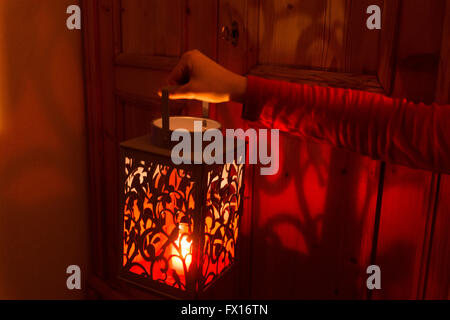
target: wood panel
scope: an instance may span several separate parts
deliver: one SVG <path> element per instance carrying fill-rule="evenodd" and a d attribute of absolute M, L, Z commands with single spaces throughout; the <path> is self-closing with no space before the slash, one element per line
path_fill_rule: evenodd
<path fill-rule="evenodd" d="M 376 204 L 379 172 L 377 162 L 340 150 L 334 149 L 328 146 L 306 142 L 283 134 L 280 143 L 280 172 L 275 176 L 260 177 L 256 170 L 254 198 L 252 298 L 262 299 L 348 299 L 364 297 L 365 287 L 365 270 L 370 259 Z"/>
<path fill-rule="evenodd" d="M 105 271 L 106 277 L 111 278 L 115 277 L 117 273 L 117 263 L 113 265 L 112 261 L 117 261 L 118 240 L 118 221 L 117 217 L 119 198 L 119 168 L 118 164 L 119 154 L 118 142 L 117 111 L 116 100 L 114 94 L 114 70 L 111 65 L 114 60 L 113 44 L 115 35 L 111 32 L 101 32 L 99 57 L 101 57 L 99 62 L 102 76 L 101 82 L 102 102 L 102 107 L 103 111 L 102 118 L 103 151 L 102 168 L 101 174 L 103 175 L 103 196 L 101 200 L 104 206 L 102 225 L 105 231 L 105 240 L 104 249 L 106 254 L 105 259 Z M 98 5 L 99 11 L 98 21 L 99 25 L 99 31 L 112 30 L 113 12 L 113 0 L 100 0 Z M 108 221 L 107 225 L 104 221 Z"/>
<path fill-rule="evenodd" d="M 181 0 L 171 0 L 169 6 L 167 0 L 121 0 L 121 24 L 122 44 L 123 52 L 135 54 L 163 56 L 179 56 L 182 52 L 184 45 L 184 31 L 185 1 Z"/>
<path fill-rule="evenodd" d="M 271 64 L 292 65 L 311 68 L 319 68 L 334 71 L 375 74 L 378 64 L 378 40 L 381 33 L 377 30 L 367 30 L 366 25 L 366 8 L 373 4 L 383 7 L 383 1 L 374 1 L 322 0 L 318 1 L 304 0 L 288 0 L 276 1 L 261 1 L 259 31 L 259 64 Z"/>
<path fill-rule="evenodd" d="M 153 56 L 138 54 L 121 53 L 115 56 L 115 64 L 118 66 L 130 67 L 151 69 L 155 70 L 164 71 L 170 72 L 174 67 L 177 63 L 179 59 L 178 57 L 173 57 Z"/>
<path fill-rule="evenodd" d="M 450 228 L 450 175 L 441 175 L 437 201 L 434 214 L 432 235 L 427 273 L 427 280 L 424 295 L 425 299 L 450 299 L 450 236 L 449 232 Z M 443 104 L 450 104 L 450 1 L 446 0 L 446 5 L 444 27 L 441 48 L 438 82 L 436 96 L 436 101 Z"/>
<path fill-rule="evenodd" d="M 382 14 L 382 26 L 380 38 L 379 53 L 379 63 L 377 72 L 379 80 L 387 95 L 392 95 L 393 83 L 395 74 L 394 70 L 396 61 L 396 54 L 399 30 L 399 20 L 401 9 L 401 4 L 400 0 L 392 0 L 388 1 L 385 1 Z"/>
<path fill-rule="evenodd" d="M 168 71 L 152 70 L 148 69 L 119 66 L 115 68 L 115 73 L 114 77 L 116 90 L 155 99 L 159 99 L 157 93 L 158 89 L 165 85 L 168 75 Z"/>
<path fill-rule="evenodd" d="M 321 145 L 313 144 L 283 134 L 280 138 L 281 167 L 279 173 L 272 177 L 259 176 L 259 167 L 254 167 L 252 213 L 250 238 L 251 272 L 251 298 L 275 299 L 314 298 L 360 298 L 365 295 L 364 284 L 365 269 L 370 259 L 379 175 L 378 163 L 362 157 Z M 264 64 L 268 62 L 251 57 L 247 58 L 247 67 L 251 67 L 250 74 L 290 81 L 315 84 L 341 86 L 382 92 L 375 76 L 363 76 L 296 69 L 291 66 L 282 67 Z M 236 49 L 226 42 L 219 42 L 219 62 L 238 72 L 245 70 L 245 58 L 242 53 L 246 45 L 249 53 L 258 34 L 254 29 L 261 31 L 263 21 L 254 19 L 250 13 L 257 4 L 250 2 L 223 1 L 220 6 L 222 22 L 229 23 L 234 19 L 248 31 L 246 43 L 240 42 Z M 221 112 L 221 120 L 231 127 L 243 126 L 234 114 L 240 114 L 240 105 L 229 104 Z M 260 13 L 271 14 L 266 2 L 259 2 L 262 7 Z M 289 52 L 290 48 L 282 48 L 283 53 Z M 349 191 L 342 195 L 342 189 Z M 318 5 L 309 1 L 310 6 Z M 260 64 L 251 68 L 256 62 Z M 337 10 L 332 3 L 333 10 Z"/>
<path fill-rule="evenodd" d="M 430 172 L 410 169 L 405 167 L 387 164 L 384 187 L 382 198 L 382 210 L 380 216 L 380 226 L 378 232 L 378 241 L 376 247 L 376 257 L 373 263 L 380 265 L 382 274 L 382 290 L 376 290 L 372 293 L 374 298 L 391 299 L 412 299 L 423 298 L 423 292 L 426 282 L 426 269 L 431 241 L 432 225 L 438 182 L 438 175 Z M 444 6 L 444 1 L 436 1 L 414 0 L 402 2 L 396 58 L 396 74 L 393 95 L 415 101 L 430 102 L 434 100 L 438 67 L 437 63 L 441 45 Z"/>
<path fill-rule="evenodd" d="M 201 0 L 189 0 L 187 3 L 187 7 L 186 11 L 187 19 L 186 24 L 187 28 L 186 32 L 187 36 L 185 50 L 189 50 L 196 49 L 215 60 L 217 56 L 217 50 L 218 40 L 217 36 L 218 24 L 218 1 L 216 0 L 205 1 Z"/>
<path fill-rule="evenodd" d="M 439 59 L 441 47 L 443 27 L 443 18 L 445 11 L 445 0 L 436 0 L 432 1 L 422 0 L 402 1 L 401 11 L 401 15 L 399 19 L 399 34 L 396 53 L 396 69 L 393 95 L 396 97 L 407 98 L 416 102 L 422 102 L 430 104 L 434 101 L 436 89 L 439 66 Z"/>
<path fill-rule="evenodd" d="M 439 70 L 436 93 L 436 101 L 442 104 L 446 104 L 450 103 L 450 0 L 445 1 L 446 6 L 444 11 L 445 13 L 443 28 L 441 47 L 439 62 Z"/>
<path fill-rule="evenodd" d="M 270 65 L 258 65 L 250 70 L 250 74 L 256 76 L 298 83 L 343 88 L 348 88 L 379 93 L 383 93 L 383 89 L 379 83 L 376 76 L 372 75 L 363 75 L 346 73 L 322 71 L 303 69 L 298 69 L 290 67 L 286 67 Z"/>
<path fill-rule="evenodd" d="M 123 117 L 124 126 L 123 131 L 124 135 L 122 140 L 124 141 L 141 136 L 145 135 L 150 133 L 151 121 L 155 119 L 160 117 L 160 113 L 159 108 L 155 107 L 151 108 L 144 105 L 136 105 L 125 103 L 123 105 Z M 147 119 L 143 122 L 142 119 Z"/>
<path fill-rule="evenodd" d="M 424 298 L 429 299 L 450 299 L 450 238 L 449 234 L 450 226 L 450 175 L 443 175 L 440 182 L 439 195 L 433 225 L 432 239 L 431 243 L 428 269 L 427 272 L 427 279 Z"/>
<path fill-rule="evenodd" d="M 200 51 L 212 59 L 217 61 L 218 37 L 218 0 L 202 1 L 204 0 L 187 0 L 186 19 L 186 36 L 185 51 L 195 49 Z M 203 116 L 202 111 L 202 106 L 201 102 L 195 101 L 187 101 L 186 106 L 185 113 L 194 116 Z M 214 107 L 211 103 L 210 108 L 210 114 L 214 114 Z"/>
<path fill-rule="evenodd" d="M 95 59 L 99 51 L 98 7 L 98 1 L 81 0 L 80 4 L 84 13 L 83 24 L 83 45 L 85 61 L 84 70 L 85 76 L 86 102 L 87 106 L 86 111 L 88 143 L 89 201 L 89 210 L 91 218 L 90 223 L 90 233 L 96 235 L 96 237 L 92 237 L 90 249 L 91 265 L 91 275 L 102 277 L 104 276 L 105 253 L 104 246 L 105 241 L 103 219 L 103 202 L 99 200 L 103 198 L 103 180 L 101 174 L 97 174 L 102 171 L 103 145 L 103 138 L 101 134 L 102 113 L 101 92 L 100 84 L 101 82 L 101 74 Z"/>
<path fill-rule="evenodd" d="M 437 184 L 436 176 L 431 173 L 388 164 L 386 170 L 384 185 L 381 216 L 377 249 L 376 264 L 380 266 L 382 275 L 382 289 L 373 291 L 373 298 L 390 299 L 415 299 L 420 298 L 424 283 L 423 277 L 427 259 L 427 250 L 430 239 L 432 215 Z"/>

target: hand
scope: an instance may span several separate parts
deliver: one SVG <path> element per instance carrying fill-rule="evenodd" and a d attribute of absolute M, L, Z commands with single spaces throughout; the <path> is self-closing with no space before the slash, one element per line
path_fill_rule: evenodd
<path fill-rule="evenodd" d="M 185 52 L 179 62 L 170 75 L 168 79 L 169 99 L 194 99 L 214 103 L 219 103 L 232 101 L 239 102 L 243 102 L 247 85 L 247 79 L 224 68 L 197 50 Z M 161 90 L 157 93 L 161 96 Z"/>

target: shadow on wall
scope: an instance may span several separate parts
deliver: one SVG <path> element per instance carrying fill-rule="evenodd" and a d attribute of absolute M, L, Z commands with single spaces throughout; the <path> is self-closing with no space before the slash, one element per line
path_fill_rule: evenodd
<path fill-rule="evenodd" d="M 279 175 L 260 177 L 254 191 L 253 226 L 252 244 L 251 298 L 258 299 L 363 299 L 367 297 L 366 281 L 368 277 L 366 269 L 370 263 L 372 244 L 374 217 L 379 173 L 375 161 L 344 151 L 282 135 L 281 150 L 289 150 L 288 154 L 281 155 Z M 378 261 L 382 267 L 385 260 L 398 261 L 398 272 L 394 275 L 390 269 L 384 269 L 382 284 L 389 289 L 404 284 L 405 278 L 413 269 L 404 261 L 410 261 L 413 251 L 410 243 L 395 243 L 387 252 L 379 252 Z"/>
<path fill-rule="evenodd" d="M 66 286 L 66 267 L 75 263 L 87 275 L 87 194 L 86 143 L 80 31 L 69 31 L 66 27 L 66 7 L 79 1 L 73 0 L 2 0 L 0 4 L 0 145 L 1 152 L 0 165 L 0 299 L 44 299 L 83 298 L 83 291 L 69 291 Z"/>
<path fill-rule="evenodd" d="M 368 276 L 366 270 L 369 265 L 372 246 L 374 215 L 377 193 L 377 179 L 379 171 L 372 160 L 344 151 L 308 142 L 302 142 L 282 134 L 281 147 L 290 151 L 288 155 L 282 154 L 280 160 L 280 172 L 274 176 L 256 177 L 253 190 L 252 211 L 243 214 L 252 214 L 252 230 L 250 234 L 241 231 L 239 242 L 240 249 L 234 277 L 221 281 L 205 295 L 208 299 L 368 299 L 366 283 Z M 412 262 L 415 253 L 413 244 L 403 241 L 396 241 L 388 248 L 377 253 L 377 264 L 382 268 L 382 298 L 389 298 L 389 294 L 396 293 L 401 297 L 413 271 Z M 250 248 L 243 249 L 246 243 L 250 243 Z M 394 260 L 395 268 L 389 268 Z M 260 168 L 256 168 L 257 176 Z"/>

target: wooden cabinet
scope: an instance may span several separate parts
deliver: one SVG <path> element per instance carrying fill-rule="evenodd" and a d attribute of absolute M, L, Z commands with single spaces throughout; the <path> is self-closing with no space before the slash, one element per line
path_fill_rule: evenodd
<path fill-rule="evenodd" d="M 156 298 L 152 294 L 117 280 L 118 230 L 118 142 L 149 132 L 151 120 L 159 116 L 160 105 L 156 93 L 183 52 L 190 49 L 198 49 L 234 72 L 289 81 L 358 89 L 421 100 L 433 100 L 436 88 L 445 92 L 449 88 L 444 64 L 435 63 L 444 55 L 448 55 L 448 41 L 442 32 L 450 7 L 446 0 L 427 1 L 373 0 L 332 0 L 84 0 L 83 4 L 90 163 L 92 256 L 93 266 L 90 284 L 93 296 L 120 298 Z M 435 265 L 439 262 L 438 254 L 448 249 L 448 237 L 443 230 L 449 210 L 442 192 L 448 192 L 445 182 L 439 190 L 439 181 L 449 180 L 430 173 L 388 165 L 348 152 L 283 135 L 280 141 L 280 172 L 274 176 L 260 176 L 256 167 L 249 167 L 241 239 L 239 263 L 227 279 L 204 298 L 336 298 L 340 299 L 444 297 L 448 283 L 436 288 L 438 279 L 448 279 L 448 274 Z M 212 105 L 211 116 L 229 127 L 247 127 L 240 117 L 241 104 Z M 370 293 L 366 289 L 367 265 L 380 263 L 383 275 L 382 290 Z M 374 4 L 382 7 L 382 30 L 368 30 L 366 8 Z M 172 113 L 200 115 L 199 102 L 177 102 L 172 104 Z M 439 74 L 448 86 L 428 79 L 437 79 Z M 418 20 L 424 25 L 421 32 L 413 23 Z M 433 284 L 427 286 L 428 274 Z"/>

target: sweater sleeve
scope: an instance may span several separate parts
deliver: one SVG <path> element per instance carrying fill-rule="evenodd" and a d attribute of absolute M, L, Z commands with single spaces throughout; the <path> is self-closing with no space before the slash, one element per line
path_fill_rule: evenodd
<path fill-rule="evenodd" d="M 261 125 L 311 139 L 372 157 L 372 158 L 415 168 L 450 173 L 450 105 L 434 105 L 416 104 L 400 99 L 393 99 L 380 94 L 361 91 L 290 83 L 249 76 L 242 118 L 252 121 L 257 121 Z"/>

